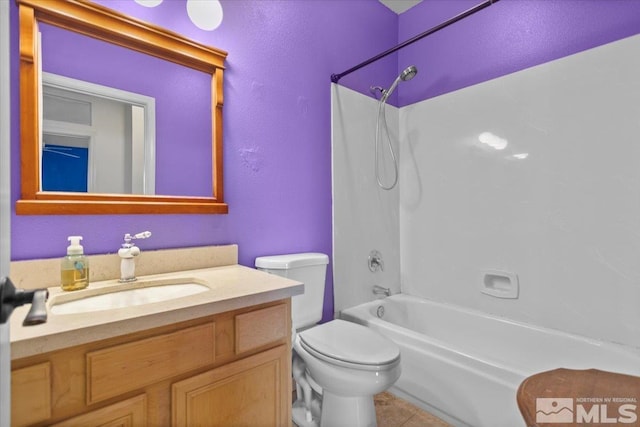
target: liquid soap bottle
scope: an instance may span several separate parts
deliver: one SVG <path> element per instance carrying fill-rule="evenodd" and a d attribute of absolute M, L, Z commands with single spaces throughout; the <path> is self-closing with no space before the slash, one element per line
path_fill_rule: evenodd
<path fill-rule="evenodd" d="M 80 240 L 82 240 L 82 236 L 68 236 L 70 244 L 67 249 L 67 255 L 62 259 L 61 266 L 61 286 L 64 291 L 80 290 L 86 288 L 89 283 L 89 264 L 88 259 L 83 252 L 83 248 L 80 244 Z"/>

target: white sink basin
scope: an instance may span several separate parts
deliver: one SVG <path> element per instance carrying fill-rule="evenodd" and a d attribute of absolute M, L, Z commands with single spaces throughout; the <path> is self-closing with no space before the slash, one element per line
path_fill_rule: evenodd
<path fill-rule="evenodd" d="M 61 298 L 54 300 L 49 312 L 53 314 L 70 314 L 91 312 L 136 306 L 170 300 L 192 295 L 210 290 L 210 288 L 204 285 L 192 282 L 184 282 L 186 283 L 163 284 L 158 284 L 149 286 L 137 287 L 133 289 L 116 289 L 110 292 L 93 295 L 71 300 L 65 300 L 65 295 L 61 295 Z"/>

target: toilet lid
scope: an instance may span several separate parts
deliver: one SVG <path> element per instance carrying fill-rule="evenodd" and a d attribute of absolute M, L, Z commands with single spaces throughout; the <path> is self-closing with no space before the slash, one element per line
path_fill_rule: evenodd
<path fill-rule="evenodd" d="M 300 342 L 305 346 L 326 357 L 340 361 L 361 365 L 385 365 L 395 362 L 400 356 L 400 349 L 394 342 L 362 325 L 342 320 L 334 320 L 299 333 Z"/>

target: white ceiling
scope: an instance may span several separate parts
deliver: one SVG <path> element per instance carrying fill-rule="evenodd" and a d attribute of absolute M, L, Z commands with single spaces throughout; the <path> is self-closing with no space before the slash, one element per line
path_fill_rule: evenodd
<path fill-rule="evenodd" d="M 398 14 L 402 13 L 421 2 L 423 0 L 378 0 L 383 4 L 393 11 Z"/>

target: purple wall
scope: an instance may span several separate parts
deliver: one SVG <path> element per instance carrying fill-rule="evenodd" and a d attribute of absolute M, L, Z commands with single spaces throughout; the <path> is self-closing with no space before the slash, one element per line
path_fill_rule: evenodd
<path fill-rule="evenodd" d="M 159 7 L 148 9 L 132 1 L 102 0 L 110 7 L 177 32 L 200 42 L 218 47 L 229 52 L 225 77 L 224 133 L 225 197 L 229 207 L 229 215 L 128 215 L 104 216 L 12 216 L 12 260 L 63 256 L 67 244 L 66 237 L 73 234 L 83 235 L 86 252 L 90 254 L 116 252 L 124 233 L 151 230 L 154 236 L 139 244 L 143 250 L 231 243 L 239 244 L 240 264 L 252 266 L 255 256 L 290 252 L 317 251 L 332 254 L 331 205 L 331 173 L 330 74 L 341 71 L 395 43 L 397 39 L 397 16 L 379 3 L 371 0 L 327 1 L 222 1 L 224 17 L 221 27 L 211 32 L 199 30 L 189 20 L 184 1 L 164 1 Z M 12 114 L 16 125 L 12 129 L 12 196 L 15 201 L 19 194 L 19 169 L 17 9 L 12 1 Z M 342 83 L 367 89 L 372 80 L 383 82 L 394 79 L 396 63 L 392 58 L 384 63 L 345 78 Z M 326 290 L 324 316 L 328 320 L 333 314 L 331 269 Z"/>
<path fill-rule="evenodd" d="M 399 52 L 399 70 L 414 63 L 420 71 L 417 77 L 398 88 L 399 104 L 403 106 L 488 80 L 626 37 L 640 33 L 640 0 L 502 0 L 477 13 L 413 44 Z M 480 3 L 480 0 L 425 0 L 399 17 L 399 41 L 404 41 Z"/>

